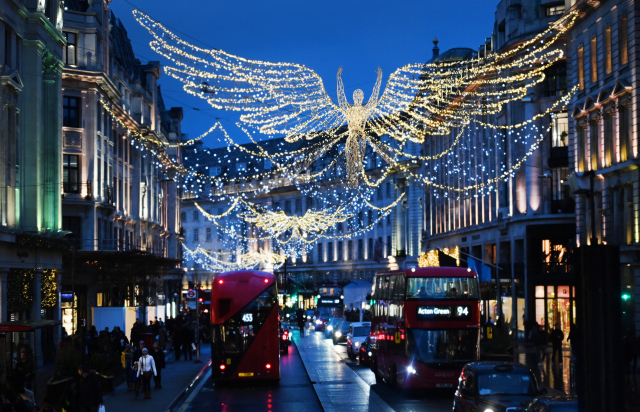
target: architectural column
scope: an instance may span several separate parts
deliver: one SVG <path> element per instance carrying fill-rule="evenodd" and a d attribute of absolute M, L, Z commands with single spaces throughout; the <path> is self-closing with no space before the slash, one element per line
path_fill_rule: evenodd
<path fill-rule="evenodd" d="M 43 229 L 58 231 L 61 227 L 61 187 L 60 182 L 61 176 L 62 130 L 60 111 L 62 101 L 61 92 L 61 63 L 46 49 L 42 58 L 43 88 L 43 97 L 44 107 L 43 118 L 44 122 L 43 145 L 44 152 L 41 178 L 44 185 L 42 219 L 41 224 Z"/>
<path fill-rule="evenodd" d="M 8 313 L 7 290 L 7 280 L 10 269 L 5 267 L 0 267 L 0 322 L 6 322 L 9 320 Z"/>
<path fill-rule="evenodd" d="M 30 321 L 38 321 L 42 319 L 41 308 L 41 303 L 42 299 L 41 292 L 41 286 L 43 270 L 41 267 L 35 270 L 33 282 L 33 300 L 31 308 L 30 317 Z M 43 367 L 43 359 L 41 339 L 41 330 L 39 329 L 35 331 L 35 342 L 33 342 L 33 346 L 35 363 L 36 368 Z"/>

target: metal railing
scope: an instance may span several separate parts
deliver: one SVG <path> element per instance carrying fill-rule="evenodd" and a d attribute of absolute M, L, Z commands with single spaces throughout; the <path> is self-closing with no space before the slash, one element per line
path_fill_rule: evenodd
<path fill-rule="evenodd" d="M 168 257 L 168 250 L 167 245 L 144 245 L 137 243 L 129 242 L 128 239 L 122 238 L 118 239 L 114 238 L 101 239 L 71 238 L 70 240 L 74 243 L 76 250 L 81 251 L 135 251 L 144 252 L 155 256 Z"/>

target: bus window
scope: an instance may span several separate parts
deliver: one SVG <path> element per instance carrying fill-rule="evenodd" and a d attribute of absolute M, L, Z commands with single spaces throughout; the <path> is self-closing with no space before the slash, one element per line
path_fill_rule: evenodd
<path fill-rule="evenodd" d="M 377 285 L 376 286 L 376 292 L 375 299 L 377 300 L 381 299 L 382 293 L 382 288 L 383 276 L 379 276 L 376 281 Z"/>
<path fill-rule="evenodd" d="M 476 278 L 408 278 L 406 287 L 407 299 L 478 299 L 479 295 Z"/>
<path fill-rule="evenodd" d="M 403 300 L 404 298 L 405 282 L 405 276 L 403 275 L 398 275 L 397 277 L 395 286 L 394 291 L 394 300 Z"/>
<path fill-rule="evenodd" d="M 395 297 L 395 285 L 397 276 L 390 276 L 389 288 L 387 298 L 391 300 L 393 300 Z"/>

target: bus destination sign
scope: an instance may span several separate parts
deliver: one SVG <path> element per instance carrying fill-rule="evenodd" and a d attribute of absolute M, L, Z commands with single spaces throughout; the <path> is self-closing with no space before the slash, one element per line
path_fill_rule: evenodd
<path fill-rule="evenodd" d="M 318 303 L 323 304 L 330 304 L 328 305 L 335 304 L 339 304 L 340 302 L 340 300 L 339 299 L 331 298 L 323 298 L 319 299 Z"/>
<path fill-rule="evenodd" d="M 440 305 L 436 306 L 417 306 L 417 320 L 422 321 L 432 321 L 455 320 L 471 320 L 471 311 L 470 306 L 454 305 Z"/>

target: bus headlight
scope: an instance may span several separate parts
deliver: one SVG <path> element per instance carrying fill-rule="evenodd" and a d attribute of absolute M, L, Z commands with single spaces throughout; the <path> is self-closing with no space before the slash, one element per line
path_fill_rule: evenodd
<path fill-rule="evenodd" d="M 319 319 L 314 322 L 318 325 L 322 323 L 323 322 Z"/>
<path fill-rule="evenodd" d="M 357 342 L 357 340 L 354 344 L 354 345 L 357 349 L 360 345 L 360 342 Z"/>
<path fill-rule="evenodd" d="M 330 325 L 328 326 L 327 327 L 327 331 L 329 331 L 329 332 L 333 331 L 333 327 Z"/>
<path fill-rule="evenodd" d="M 411 365 L 407 367 L 407 372 L 411 374 L 416 374 L 416 371 Z"/>
<path fill-rule="evenodd" d="M 340 338 L 342 335 L 343 334 L 339 331 L 337 331 L 336 333 L 335 331 L 335 336 L 336 338 Z"/>
<path fill-rule="evenodd" d="M 372 356 L 372 352 L 368 352 L 368 356 L 371 357 Z"/>

